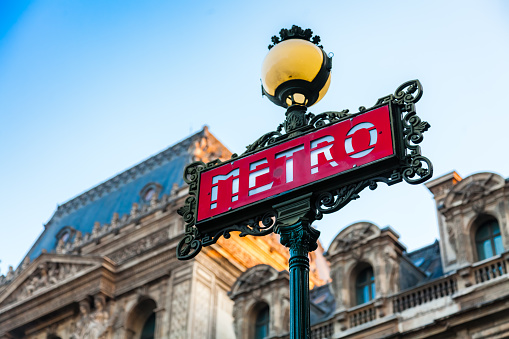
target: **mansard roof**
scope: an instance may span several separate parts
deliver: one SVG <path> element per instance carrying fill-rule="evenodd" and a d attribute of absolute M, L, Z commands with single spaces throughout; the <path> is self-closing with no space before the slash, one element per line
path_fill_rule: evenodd
<path fill-rule="evenodd" d="M 183 173 L 184 166 L 194 160 L 209 158 L 217 158 L 228 155 L 229 151 L 204 127 L 201 131 L 185 139 L 85 192 L 58 207 L 38 239 L 27 254 L 31 261 L 37 258 L 44 250 L 50 252 L 55 249 L 58 242 L 57 236 L 61 230 L 67 227 L 75 232 L 91 233 L 95 223 L 105 224 L 111 222 L 115 212 L 120 216 L 130 213 L 133 203 L 141 204 L 146 203 L 141 195 L 141 191 L 150 184 L 155 184 L 159 191 L 158 196 L 169 195 L 175 186 L 184 186 Z"/>
<path fill-rule="evenodd" d="M 439 242 L 437 239 L 433 244 L 426 246 L 405 254 L 412 262 L 415 266 L 422 270 L 428 277 L 428 281 L 439 277 L 443 275 L 443 270 L 441 260 L 441 256 Z"/>

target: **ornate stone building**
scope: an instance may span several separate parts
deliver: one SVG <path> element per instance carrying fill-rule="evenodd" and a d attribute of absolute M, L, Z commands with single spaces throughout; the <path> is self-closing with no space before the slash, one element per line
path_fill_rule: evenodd
<path fill-rule="evenodd" d="M 391 227 L 380 228 L 372 223 L 361 222 L 348 226 L 337 235 L 325 255 L 331 267 L 331 282 L 311 291 L 312 338 L 509 338 L 509 226 L 509 181 L 493 173 L 479 173 L 463 179 L 457 173 L 453 172 L 425 184 L 435 198 L 441 240 L 412 252 L 407 252 L 399 240 L 399 236 Z M 264 265 L 248 269 L 235 284 L 231 294 L 236 306 L 235 325 L 242 338 L 257 338 L 254 331 L 259 327 L 257 320 L 267 313 L 269 320 L 265 330 L 270 338 L 288 338 L 288 316 L 284 311 L 288 301 L 288 275 Z"/>
<path fill-rule="evenodd" d="M 93 188 L 59 207 L 19 267 L 0 277 L 0 339 L 13 338 L 46 339 L 51 338 L 129 338 L 138 339 L 161 338 L 231 339 L 288 338 L 289 319 L 288 250 L 280 245 L 277 235 L 241 238 L 234 236 L 206 248 L 192 261 L 177 261 L 174 251 L 183 233 L 183 222 L 176 212 L 188 193 L 182 178 L 183 167 L 191 161 L 230 157 L 230 153 L 206 128 L 200 132 Z M 325 253 L 321 246 L 311 254 L 311 308 L 312 338 L 509 338 L 509 276 L 507 272 L 509 256 L 509 182 L 497 174 L 479 173 L 464 179 L 454 172 L 427 183 L 436 201 L 440 241 L 412 252 L 407 252 L 395 230 L 365 222 L 350 225 L 340 232 Z"/>
<path fill-rule="evenodd" d="M 182 177 L 184 166 L 194 160 L 208 161 L 218 158 L 229 158 L 232 154 L 205 128 L 198 133 L 95 187 L 60 206 L 50 220 L 20 266 L 15 269 L 11 267 L 5 276 L 0 276 L 0 338 L 28 338 L 32 339 L 65 338 L 169 338 L 176 339 L 201 338 L 234 339 L 233 314 L 233 302 L 228 294 L 236 280 L 249 268 L 265 263 L 279 272 L 288 268 L 288 251 L 280 245 L 277 236 L 240 238 L 236 236 L 206 248 L 192 261 L 177 261 L 176 246 L 183 234 L 183 222 L 176 212 L 188 193 Z M 327 271 L 321 278 L 315 268 L 311 276 L 311 285 L 323 285 L 328 278 Z M 319 253 L 314 256 L 313 267 L 321 260 L 321 267 L 327 268 L 325 258 Z"/>

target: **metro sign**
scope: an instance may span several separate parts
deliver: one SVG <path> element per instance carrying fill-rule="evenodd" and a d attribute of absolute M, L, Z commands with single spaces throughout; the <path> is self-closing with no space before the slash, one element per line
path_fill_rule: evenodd
<path fill-rule="evenodd" d="M 347 112 L 326 112 L 315 115 L 297 110 L 288 110 L 284 124 L 285 134 L 279 129 L 265 134 L 247 148 L 246 153 L 239 157 L 235 156 L 225 162 L 217 160 L 207 163 L 195 161 L 184 168 L 184 180 L 189 186 L 189 192 L 184 205 L 177 210 L 185 222 L 185 234 L 177 246 L 177 258 L 185 261 L 196 256 L 204 246 L 215 244 L 221 237 L 228 238 L 231 232 L 240 232 L 239 236 L 262 236 L 289 226 L 299 226 L 299 221 L 309 223 L 321 219 L 323 215 L 336 212 L 355 199 L 362 190 L 368 187 L 373 191 L 379 182 L 391 185 L 404 181 L 412 185 L 421 184 L 433 176 L 433 167 L 431 161 L 421 154 L 420 144 L 430 125 L 417 116 L 415 106 L 423 94 L 419 80 L 410 80 L 399 86 L 394 93 L 378 99 L 374 106 L 369 109 L 361 108 L 359 113 L 351 114 Z"/>
<path fill-rule="evenodd" d="M 199 172 L 196 226 L 202 230 L 214 229 L 250 216 L 264 208 L 269 208 L 283 199 L 287 199 L 308 193 L 352 183 L 352 172 L 357 177 L 367 169 L 371 175 L 397 167 L 402 153 L 398 140 L 402 140 L 399 122 L 399 110 L 393 108 L 391 103 L 368 111 L 349 116 L 345 119 L 257 152 Z"/>

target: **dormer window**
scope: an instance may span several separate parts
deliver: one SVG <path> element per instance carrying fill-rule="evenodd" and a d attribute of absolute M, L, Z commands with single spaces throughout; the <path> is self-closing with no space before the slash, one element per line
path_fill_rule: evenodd
<path fill-rule="evenodd" d="M 73 227 L 69 226 L 65 226 L 57 233 L 56 237 L 57 241 L 63 240 L 63 243 L 67 243 L 72 240 L 73 236 L 75 235 L 76 231 Z"/>
<path fill-rule="evenodd" d="M 154 188 L 150 187 L 145 193 L 143 199 L 146 201 L 150 201 L 152 198 L 156 193 Z"/>
<path fill-rule="evenodd" d="M 357 305 L 369 302 L 375 298 L 375 280 L 372 267 L 370 266 L 361 271 L 357 276 L 356 281 L 355 287 L 356 293 L 356 301 Z"/>
<path fill-rule="evenodd" d="M 477 229 L 475 236 L 475 240 L 478 258 L 478 260 L 483 260 L 492 257 L 501 253 L 504 251 L 499 225 L 495 218 L 485 222 Z"/>
<path fill-rule="evenodd" d="M 144 202 L 149 203 L 153 198 L 158 196 L 160 193 L 162 188 L 160 184 L 154 183 L 150 183 L 146 185 L 145 185 L 143 189 L 140 191 L 140 195 L 142 202 Z"/>

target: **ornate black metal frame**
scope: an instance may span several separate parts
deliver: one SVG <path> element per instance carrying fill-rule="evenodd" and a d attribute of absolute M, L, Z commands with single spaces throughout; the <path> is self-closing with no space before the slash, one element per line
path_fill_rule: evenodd
<path fill-rule="evenodd" d="M 368 186 L 372 190 L 376 189 L 379 182 L 391 185 L 404 181 L 410 184 L 419 184 L 431 178 L 433 173 L 432 162 L 421 154 L 421 149 L 419 145 L 423 139 L 423 133 L 429 129 L 430 125 L 426 121 L 422 121 L 416 114 L 415 103 L 419 101 L 423 93 L 421 84 L 417 79 L 403 83 L 393 94 L 380 98 L 370 110 L 388 104 L 398 107 L 400 114 L 400 128 L 402 132 L 404 153 L 399 167 L 367 179 L 363 178 L 357 182 L 329 190 L 314 192 L 313 216 L 312 220 L 319 220 L 325 215 L 339 210 L 353 200 L 359 198 L 359 193 Z M 278 223 L 276 211 L 272 209 L 264 211 L 258 215 L 238 223 L 209 231 L 201 231 L 196 227 L 197 205 L 200 172 L 222 164 L 219 159 L 206 164 L 202 162 L 195 162 L 187 166 L 184 171 L 184 180 L 189 186 L 189 193 L 184 206 L 177 210 L 186 223 L 184 237 L 177 246 L 177 258 L 181 260 L 191 259 L 199 253 L 202 247 L 216 243 L 220 237 L 229 238 L 231 232 L 237 231 L 241 237 L 247 235 L 262 236 L 273 232 L 275 227 Z M 326 112 L 316 115 L 302 111 L 287 112 L 287 119 L 276 130 L 265 134 L 248 147 L 242 156 L 260 151 L 273 145 L 337 122 L 347 119 L 351 116 L 348 110 L 337 112 Z M 362 112 L 368 110 L 362 106 L 358 110 Z M 231 159 L 238 158 L 235 153 Z M 281 133 L 284 127 L 285 134 Z"/>

